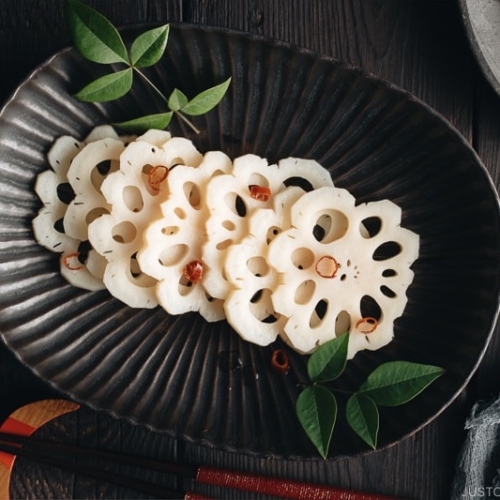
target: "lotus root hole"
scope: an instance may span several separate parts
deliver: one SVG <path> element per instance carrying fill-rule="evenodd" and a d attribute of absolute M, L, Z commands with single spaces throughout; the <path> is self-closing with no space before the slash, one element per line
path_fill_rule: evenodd
<path fill-rule="evenodd" d="M 148 179 L 153 167 L 151 164 L 147 164 L 142 166 L 142 173 L 144 180 L 144 184 L 147 185 L 148 185 Z"/>
<path fill-rule="evenodd" d="M 60 201 L 65 204 L 69 204 L 75 197 L 75 195 L 74 191 L 72 187 L 69 183 L 62 183 L 57 185 L 57 196 Z"/>
<path fill-rule="evenodd" d="M 123 221 L 113 227 L 112 232 L 112 236 L 113 240 L 117 242 L 126 244 L 132 242 L 136 238 L 137 234 L 137 230 L 135 225 L 129 221 Z"/>
<path fill-rule="evenodd" d="M 274 311 L 271 299 L 271 291 L 268 289 L 263 289 L 256 292 L 253 296 L 250 301 L 250 311 L 255 318 L 262 322 L 267 323 L 274 323 L 278 318 Z"/>
<path fill-rule="evenodd" d="M 276 227 L 277 226 L 273 226 L 268 229 L 266 237 L 266 244 L 269 245 L 273 240 L 280 232 L 280 228 Z"/>
<path fill-rule="evenodd" d="M 130 261 L 130 270 L 132 277 L 136 278 L 142 274 L 142 272 L 138 263 L 137 258 L 137 254 L 135 253 L 131 256 Z"/>
<path fill-rule="evenodd" d="M 62 217 L 54 222 L 53 226 L 56 231 L 62 234 L 65 234 L 64 221 L 64 220 Z"/>
<path fill-rule="evenodd" d="M 253 172 L 249 175 L 247 183 L 249 187 L 253 185 L 255 185 L 265 187 L 269 187 L 269 183 L 267 179 L 267 178 L 260 174 L 255 172 Z"/>
<path fill-rule="evenodd" d="M 187 165 L 187 164 L 186 160 L 180 157 L 176 157 L 170 162 L 171 168 L 169 169 L 171 169 L 179 165 Z"/>
<path fill-rule="evenodd" d="M 89 253 L 92 248 L 91 243 L 87 240 L 79 242 L 77 253 L 78 252 L 79 256 L 78 258 L 81 263 L 85 263 L 87 261 Z"/>
<path fill-rule="evenodd" d="M 321 299 L 316 305 L 310 317 L 309 323 L 309 327 L 312 329 L 319 327 L 322 323 L 327 314 L 329 305 L 327 300 Z"/>
<path fill-rule="evenodd" d="M 314 254 L 309 248 L 301 247 L 294 250 L 291 255 L 291 259 L 293 266 L 299 269 L 307 269 L 311 267 L 314 263 L 314 258 L 315 260 Z"/>
<path fill-rule="evenodd" d="M 125 206 L 132 212 L 135 213 L 139 212 L 143 209 L 144 205 L 143 198 L 141 193 L 139 189 L 135 186 L 126 186 L 123 190 L 122 195 Z"/>
<path fill-rule="evenodd" d="M 360 223 L 359 231 L 361 236 L 364 238 L 371 238 L 377 235 L 380 231 L 382 227 L 382 222 L 381 218 L 376 216 L 372 216 L 365 219 Z"/>
<path fill-rule="evenodd" d="M 236 215 L 240 217 L 245 217 L 247 212 L 245 203 L 241 197 L 235 193 L 231 192 L 226 194 L 224 197 L 224 202 L 231 211 Z"/>
<path fill-rule="evenodd" d="M 382 272 L 382 276 L 385 277 L 393 277 L 397 276 L 397 271 L 393 269 L 386 269 Z"/>
<path fill-rule="evenodd" d="M 183 186 L 184 194 L 189 204 L 195 209 L 199 209 L 201 205 L 201 195 L 198 186 L 193 182 L 186 182 Z"/>
<path fill-rule="evenodd" d="M 228 220 L 224 220 L 222 223 L 222 227 L 229 231 L 235 231 L 236 227 L 236 226 L 233 222 Z"/>
<path fill-rule="evenodd" d="M 257 277 L 261 277 L 267 275 L 269 271 L 269 267 L 264 257 L 259 256 L 248 259 L 247 264 L 248 269 L 253 275 Z"/>
<path fill-rule="evenodd" d="M 287 187 L 294 186 L 300 187 L 301 188 L 306 192 L 312 191 L 314 188 L 310 181 L 302 177 L 298 176 L 294 176 L 286 179 L 283 184 Z"/>
<path fill-rule="evenodd" d="M 376 261 L 381 261 L 388 260 L 398 255 L 402 252 L 402 247 L 398 242 L 392 241 L 387 241 L 378 246 L 374 252 L 372 258 Z"/>
<path fill-rule="evenodd" d="M 170 236 L 179 233 L 180 229 L 178 226 L 164 226 L 166 227 L 162 227 L 161 232 L 163 235 L 168 236 Z"/>
<path fill-rule="evenodd" d="M 102 184 L 104 180 L 108 174 L 115 170 L 113 163 L 117 163 L 110 160 L 104 160 L 96 165 L 92 170 L 90 178 L 92 184 L 96 190 L 100 190 Z"/>
<path fill-rule="evenodd" d="M 139 265 L 135 253 L 130 258 L 130 275 L 133 279 L 134 285 L 146 288 L 148 288 L 155 285 L 155 280 L 149 276 L 143 273 Z"/>
<path fill-rule="evenodd" d="M 107 214 L 109 214 L 109 210 L 103 207 L 97 207 L 87 212 L 85 220 L 87 225 L 88 225 L 95 220 L 101 216 Z"/>
<path fill-rule="evenodd" d="M 380 290 L 382 293 L 384 295 L 389 298 L 396 298 L 397 296 L 397 294 L 390 288 L 384 285 L 383 284 L 380 288 Z"/>
<path fill-rule="evenodd" d="M 360 301 L 360 312 L 362 317 L 371 317 L 376 319 L 377 321 L 381 319 L 382 315 L 382 310 L 380 306 L 376 300 L 372 297 L 368 295 L 364 295 Z"/>
<path fill-rule="evenodd" d="M 183 259 L 186 254 L 188 250 L 188 246 L 185 244 L 177 244 L 167 247 L 168 248 L 163 248 L 159 256 L 159 262 L 164 266 L 171 266 L 176 265 Z"/>
<path fill-rule="evenodd" d="M 316 215 L 316 221 L 313 227 L 313 236 L 319 243 L 328 244 L 343 237 L 347 232 L 349 224 L 347 216 L 338 210 L 329 210 Z"/>
<path fill-rule="evenodd" d="M 233 242 L 233 240 L 231 239 L 226 239 L 216 244 L 216 249 L 220 251 L 226 250 Z"/>
<path fill-rule="evenodd" d="M 182 220 L 186 219 L 186 213 L 182 208 L 178 207 L 177 206 L 174 210 L 175 215 L 180 219 Z"/>
<path fill-rule="evenodd" d="M 316 283 L 312 280 L 305 280 L 299 285 L 295 291 L 294 299 L 295 303 L 299 305 L 303 305 L 309 302 L 313 296 L 316 288 Z"/>
<path fill-rule="evenodd" d="M 337 316 L 335 324 L 335 336 L 339 336 L 349 331 L 351 326 L 351 316 L 347 311 L 343 310 Z"/>
<path fill-rule="evenodd" d="M 187 277 L 182 274 L 179 280 L 178 287 L 178 291 L 180 296 L 186 297 L 194 288 L 192 282 L 187 279 Z"/>

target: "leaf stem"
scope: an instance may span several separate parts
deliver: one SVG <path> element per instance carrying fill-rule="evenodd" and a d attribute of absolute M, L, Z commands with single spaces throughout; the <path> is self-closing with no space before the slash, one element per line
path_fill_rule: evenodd
<path fill-rule="evenodd" d="M 133 68 L 152 88 L 164 101 L 168 103 L 168 99 L 166 97 L 156 85 L 141 71 L 138 68 L 134 67 Z M 187 118 L 181 113 L 179 111 L 173 110 L 177 117 L 186 123 L 196 134 L 200 134 L 200 130 Z"/>
<path fill-rule="evenodd" d="M 332 392 L 340 394 L 351 395 L 355 394 L 357 392 L 355 391 L 350 391 L 333 387 L 325 383 L 317 382 L 298 382 L 297 385 L 298 387 L 302 387 L 304 388 L 314 386 L 321 386 L 326 388 Z"/>
<path fill-rule="evenodd" d="M 161 98 L 162 98 L 166 103 L 167 99 L 165 96 L 157 86 L 141 71 L 138 68 L 134 67 L 132 68 L 146 81 Z"/>
<path fill-rule="evenodd" d="M 180 112 L 178 111 L 174 111 L 174 112 L 178 118 L 185 122 L 196 134 L 200 134 L 200 130 L 187 118 Z"/>
<path fill-rule="evenodd" d="M 354 392 L 353 391 L 349 391 L 335 388 L 331 387 L 328 387 L 331 391 L 336 393 L 350 395 L 354 394 Z"/>

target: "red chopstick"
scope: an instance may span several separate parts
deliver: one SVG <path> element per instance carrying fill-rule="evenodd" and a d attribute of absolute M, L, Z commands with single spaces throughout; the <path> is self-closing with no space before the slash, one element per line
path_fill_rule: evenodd
<path fill-rule="evenodd" d="M 46 440 L 14 434 L 0 432 L 0 451 L 6 452 L 64 468 L 105 481 L 116 483 L 156 496 L 167 498 L 179 498 L 179 492 L 175 492 L 156 485 L 130 478 L 125 478 L 116 474 L 79 463 L 75 463 L 60 457 L 62 453 L 112 462 L 189 478 L 197 483 L 244 491 L 286 499 L 331 500 L 394 500 L 395 497 L 384 496 L 304 482 L 227 470 L 206 466 L 185 465 L 151 458 L 72 444 Z M 199 500 L 208 498 L 194 492 L 183 492 L 184 500 Z"/>
<path fill-rule="evenodd" d="M 394 500 L 394 497 L 385 497 L 380 495 L 353 491 L 324 485 L 318 485 L 305 482 L 301 482 L 274 477 L 264 476 L 232 471 L 223 470 L 206 466 L 199 466 L 195 479 L 197 482 L 262 494 L 274 496 L 287 499 L 310 500 Z"/>

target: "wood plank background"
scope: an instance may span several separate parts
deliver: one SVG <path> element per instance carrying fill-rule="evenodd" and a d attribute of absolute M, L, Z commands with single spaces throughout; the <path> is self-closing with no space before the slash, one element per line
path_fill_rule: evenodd
<path fill-rule="evenodd" d="M 250 32 L 296 44 L 326 55 L 341 59 L 388 80 L 414 94 L 449 120 L 474 147 L 490 172 L 497 187 L 500 183 L 500 99 L 486 82 L 470 50 L 457 0 L 92 0 L 87 2 L 118 25 L 146 22 L 181 22 L 205 24 Z M 500 342 L 496 334 L 479 370 L 464 393 L 432 424 L 400 444 L 359 458 L 324 463 L 314 467 L 307 463 L 261 460 L 212 450 L 195 444 L 171 441 L 166 445 L 174 455 L 191 460 L 303 479 L 408 498 L 437 499 L 448 498 L 457 455 L 463 440 L 463 422 L 473 403 L 479 399 L 497 396 L 500 388 L 499 364 Z M 71 42 L 63 21 L 61 0 L 0 0 L 0 101 L 4 101 L 37 64 Z M 0 344 L 0 420 L 23 403 L 58 394 L 17 362 L 13 354 Z M 32 486 L 25 484 L 19 491 L 29 494 Z M 121 496 L 124 492 L 106 490 L 109 495 Z"/>

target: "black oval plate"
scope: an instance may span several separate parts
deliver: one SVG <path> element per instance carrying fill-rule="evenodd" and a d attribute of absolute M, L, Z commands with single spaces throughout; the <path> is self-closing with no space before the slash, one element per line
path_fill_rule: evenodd
<path fill-rule="evenodd" d="M 380 362 L 397 359 L 440 365 L 447 373 L 411 403 L 381 411 L 379 447 L 390 445 L 423 427 L 457 396 L 477 367 L 492 333 L 498 310 L 500 266 L 499 206 L 497 194 L 484 167 L 468 144 L 445 120 L 409 94 L 345 64 L 279 43 L 232 32 L 183 25 L 172 27 L 166 56 L 148 75 L 167 92 L 179 86 L 189 97 L 232 76 L 230 91 L 219 107 L 194 121 L 203 132 L 197 136 L 177 122 L 171 125 L 172 134 L 188 136 L 202 152 L 217 148 L 232 157 L 253 152 L 272 162 L 290 156 L 313 158 L 329 169 L 337 186 L 349 189 L 360 202 L 389 199 L 403 208 L 403 225 L 421 235 L 421 249 L 405 314 L 395 324 L 395 340 L 379 352 L 358 354 L 336 386 L 353 391 Z M 0 114 L 0 329 L 3 340 L 35 373 L 75 399 L 178 437 L 251 454 L 301 458 L 318 456 L 295 417 L 295 401 L 306 378 L 306 358 L 291 352 L 291 370 L 284 376 L 271 371 L 270 360 L 274 345 L 263 349 L 242 341 L 225 322 L 208 324 L 195 313 L 172 318 L 162 310 L 132 310 L 104 292 L 89 293 L 69 286 L 59 275 L 57 256 L 36 245 L 30 223 L 41 205 L 33 189 L 36 175 L 47 167 L 46 154 L 54 139 L 63 134 L 83 138 L 94 126 L 164 110 L 156 96 L 138 79 L 131 94 L 117 102 L 97 105 L 80 103 L 71 95 L 106 70 L 84 60 L 72 49 L 68 48 L 40 67 L 20 86 Z M 330 456 L 352 455 L 368 450 L 339 415 Z"/>

